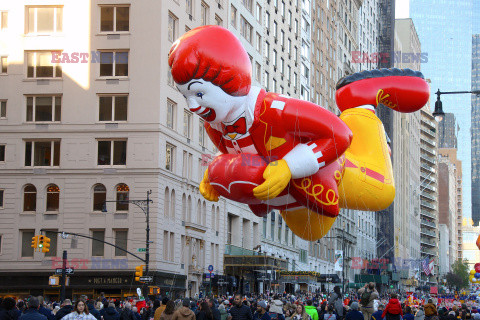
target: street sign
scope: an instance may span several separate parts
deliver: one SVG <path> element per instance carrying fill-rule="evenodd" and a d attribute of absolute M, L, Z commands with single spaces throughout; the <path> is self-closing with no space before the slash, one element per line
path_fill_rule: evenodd
<path fill-rule="evenodd" d="M 208 271 L 211 272 L 214 270 L 213 265 L 209 265 L 208 267 Z"/>
<path fill-rule="evenodd" d="M 74 274 L 74 269 L 72 268 L 66 268 L 65 271 L 66 269 L 66 274 Z M 62 268 L 57 268 L 55 272 L 57 274 L 62 274 Z"/>
<path fill-rule="evenodd" d="M 215 274 L 214 273 L 210 273 L 210 277 L 213 278 L 214 278 Z"/>
<path fill-rule="evenodd" d="M 146 252 L 146 248 L 138 248 L 137 251 L 140 252 Z"/>
<path fill-rule="evenodd" d="M 142 276 L 144 277 L 140 277 L 139 280 L 142 282 L 152 282 L 153 280 L 153 276 Z"/>
<path fill-rule="evenodd" d="M 206 275 L 206 279 L 209 279 L 211 274 L 206 274 L 205 277 Z"/>

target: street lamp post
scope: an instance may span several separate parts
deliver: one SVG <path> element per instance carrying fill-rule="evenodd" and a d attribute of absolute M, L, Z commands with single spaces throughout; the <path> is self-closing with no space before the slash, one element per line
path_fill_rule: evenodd
<path fill-rule="evenodd" d="M 138 200 L 136 199 L 118 200 L 104 201 L 102 212 L 107 212 L 106 203 L 109 202 L 124 204 L 127 203 L 131 203 L 137 206 L 143 211 L 146 216 L 146 244 L 145 251 L 146 249 L 145 256 L 145 276 L 148 276 L 149 268 L 149 263 L 150 253 L 149 249 L 150 245 L 149 232 L 150 234 L 149 219 L 149 204 L 154 202 L 149 198 L 153 190 L 147 190 L 147 198 Z"/>
<path fill-rule="evenodd" d="M 466 91 L 459 91 L 441 92 L 439 88 L 435 94 L 437 95 L 437 99 L 435 103 L 435 109 L 433 115 L 437 121 L 438 122 L 442 121 L 445 114 L 443 111 L 443 107 L 442 102 L 439 97 L 443 94 L 466 94 L 470 93 L 473 94 L 480 95 L 480 90 Z"/>
<path fill-rule="evenodd" d="M 345 235 L 343 231 L 342 230 L 341 236 L 335 236 L 327 237 L 323 237 L 323 239 L 341 239 L 342 243 L 342 260 L 343 258 L 342 265 L 342 293 L 345 294 L 345 264 L 346 260 L 345 253 Z"/>

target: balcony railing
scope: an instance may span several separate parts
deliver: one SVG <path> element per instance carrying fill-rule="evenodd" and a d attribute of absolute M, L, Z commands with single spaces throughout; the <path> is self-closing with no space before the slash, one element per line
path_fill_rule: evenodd
<path fill-rule="evenodd" d="M 225 249 L 225 255 L 243 255 L 248 256 L 259 255 L 259 253 L 255 251 L 251 250 L 250 250 L 236 246 L 230 244 L 226 244 Z"/>
<path fill-rule="evenodd" d="M 432 219 L 436 219 L 435 215 L 425 210 L 421 210 L 421 215 L 423 215 Z"/>
<path fill-rule="evenodd" d="M 433 237 L 437 237 L 436 236 L 435 232 L 429 231 L 423 228 L 421 228 L 420 233 L 423 234 Z"/>
<path fill-rule="evenodd" d="M 436 198 L 435 198 L 424 192 L 421 192 L 420 196 L 421 194 L 421 198 L 422 197 L 426 198 L 432 201 L 436 201 Z"/>
<path fill-rule="evenodd" d="M 436 226 L 436 224 L 435 223 L 422 218 L 421 220 L 421 224 L 426 225 L 430 227 L 435 228 Z"/>
<path fill-rule="evenodd" d="M 421 206 L 423 206 L 429 208 L 433 210 L 435 210 L 435 207 L 429 203 L 425 201 L 421 201 Z"/>
<path fill-rule="evenodd" d="M 422 244 L 426 244 L 430 246 L 434 246 L 434 248 L 437 244 L 435 243 L 437 242 L 430 239 L 423 237 L 421 237 L 420 240 Z"/>
<path fill-rule="evenodd" d="M 436 162 L 436 159 L 432 157 L 428 156 L 424 154 L 421 155 L 421 159 L 422 159 L 433 164 L 437 163 Z"/>

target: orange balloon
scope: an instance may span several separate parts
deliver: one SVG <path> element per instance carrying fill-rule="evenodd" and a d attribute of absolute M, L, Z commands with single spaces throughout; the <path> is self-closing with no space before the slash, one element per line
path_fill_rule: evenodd
<path fill-rule="evenodd" d="M 480 251 L 480 235 L 477 237 L 476 244 Z"/>

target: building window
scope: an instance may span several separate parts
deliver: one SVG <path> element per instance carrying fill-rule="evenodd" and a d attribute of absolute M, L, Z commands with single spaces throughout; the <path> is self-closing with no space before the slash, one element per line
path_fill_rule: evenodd
<path fill-rule="evenodd" d="M 7 102 L 7 100 L 0 100 L 0 118 L 6 118 Z"/>
<path fill-rule="evenodd" d="M 0 190 L 0 208 L 2 208 L 3 210 L 4 204 L 4 190 Z"/>
<path fill-rule="evenodd" d="M 101 6 L 101 23 L 100 32 L 116 32 L 129 31 L 129 6 Z"/>
<path fill-rule="evenodd" d="M 272 63 L 275 68 L 277 65 L 277 52 L 274 48 L 273 52 L 273 56 L 272 60 L 273 59 Z"/>
<path fill-rule="evenodd" d="M 5 152 L 6 146 L 4 145 L 0 145 L 0 162 L 5 162 Z"/>
<path fill-rule="evenodd" d="M 256 48 L 257 52 L 261 53 L 261 45 L 262 41 L 261 36 L 259 33 L 256 33 Z"/>
<path fill-rule="evenodd" d="M 276 39 L 278 36 L 278 23 L 275 21 L 274 20 L 273 27 L 273 35 Z"/>
<path fill-rule="evenodd" d="M 25 141 L 25 166 L 59 166 L 60 158 L 60 141 Z"/>
<path fill-rule="evenodd" d="M 186 13 L 190 15 L 190 17 L 191 17 L 192 17 L 193 11 L 193 0 L 186 0 Z M 189 18 L 191 19 L 192 19 L 192 18 Z"/>
<path fill-rule="evenodd" d="M 233 222 L 233 216 L 230 214 L 228 214 L 227 219 L 227 244 L 232 244 L 232 240 Z"/>
<path fill-rule="evenodd" d="M 93 237 L 92 244 L 92 256 L 104 256 L 104 243 L 100 241 L 105 241 L 105 230 L 92 230 L 92 239 Z"/>
<path fill-rule="evenodd" d="M 103 122 L 120 121 L 127 121 L 128 101 L 128 95 L 103 96 L 99 96 L 99 121 Z"/>
<path fill-rule="evenodd" d="M 128 211 L 129 207 L 128 198 L 129 200 L 129 189 L 128 185 L 122 183 L 116 186 L 116 211 Z"/>
<path fill-rule="evenodd" d="M 36 210 L 36 203 L 37 191 L 35 186 L 31 184 L 29 184 L 24 187 L 23 194 L 23 211 L 26 212 L 35 212 Z"/>
<path fill-rule="evenodd" d="M 223 26 L 223 20 L 217 15 L 215 15 L 215 24 L 219 26 Z"/>
<path fill-rule="evenodd" d="M 127 140 L 97 140 L 98 144 L 98 150 L 97 165 L 101 166 L 104 165 L 126 165 Z"/>
<path fill-rule="evenodd" d="M 201 25 L 208 25 L 209 23 L 209 6 L 205 3 L 202 0 L 201 7 Z"/>
<path fill-rule="evenodd" d="M 167 121 L 166 123 L 168 128 L 173 129 L 175 129 L 175 120 L 176 108 L 177 104 L 171 100 L 169 99 L 167 99 Z"/>
<path fill-rule="evenodd" d="M 193 119 L 192 113 L 184 109 L 184 127 L 183 134 L 187 139 L 191 139 L 192 131 L 192 117 Z"/>
<path fill-rule="evenodd" d="M 267 30 L 268 32 L 270 28 L 270 15 L 268 11 L 266 11 L 265 16 L 265 26 Z"/>
<path fill-rule="evenodd" d="M 128 51 L 100 51 L 100 77 L 128 77 Z"/>
<path fill-rule="evenodd" d="M 253 28 L 243 16 L 241 16 L 241 30 L 240 30 L 243 37 L 250 43 L 252 43 L 252 34 Z"/>
<path fill-rule="evenodd" d="M 62 78 L 62 69 L 61 65 L 57 63 L 53 63 L 54 59 L 51 51 L 38 51 L 34 52 L 26 52 L 27 68 L 27 78 Z"/>
<path fill-rule="evenodd" d="M 29 96 L 27 99 L 26 122 L 61 122 L 61 96 Z"/>
<path fill-rule="evenodd" d="M 0 30 L 2 31 L 7 30 L 8 26 L 8 12 L 6 11 L 1 11 L 0 14 Z"/>
<path fill-rule="evenodd" d="M 46 34 L 60 32 L 62 32 L 63 22 L 63 8 L 61 7 L 41 6 L 43 7 L 27 7 L 27 28 L 26 33 L 31 34 L 31 33 Z"/>
<path fill-rule="evenodd" d="M 52 185 L 47 186 L 47 194 L 46 211 L 49 212 L 58 212 L 59 210 L 59 198 L 60 190 L 58 186 L 54 184 L 50 184 Z"/>
<path fill-rule="evenodd" d="M 275 229 L 275 214 L 273 212 L 269 215 L 271 215 L 271 228 L 270 228 L 271 230 L 270 237 L 273 242 L 275 238 L 274 239 Z"/>
<path fill-rule="evenodd" d="M 35 234 L 35 230 L 20 230 L 22 237 L 21 257 L 29 257 L 33 258 L 34 254 L 34 248 L 31 247 L 32 238 L 33 238 Z"/>
<path fill-rule="evenodd" d="M 237 27 L 237 10 L 232 4 L 231 6 L 231 15 L 230 13 L 231 25 L 236 29 Z"/>
<path fill-rule="evenodd" d="M 106 189 L 104 185 L 102 184 L 96 184 L 93 189 L 93 211 L 98 212 L 102 211 L 106 200 Z"/>
<path fill-rule="evenodd" d="M 269 88 L 269 73 L 266 71 L 265 70 L 264 85 L 265 88 L 268 92 Z"/>
<path fill-rule="evenodd" d="M 253 1 L 251 0 L 242 0 L 243 5 L 251 12 L 253 12 Z"/>
<path fill-rule="evenodd" d="M 275 78 L 273 78 L 272 81 L 272 90 L 273 92 L 277 92 L 277 82 Z"/>
<path fill-rule="evenodd" d="M 256 7 L 256 18 L 257 22 L 261 23 L 262 9 L 262 7 L 257 2 Z"/>
<path fill-rule="evenodd" d="M 174 42 L 178 36 L 178 19 L 173 13 L 169 12 L 168 19 L 168 38 L 170 42 Z M 188 0 L 187 0 L 187 4 L 188 2 Z"/>
<path fill-rule="evenodd" d="M 58 240 L 57 242 L 58 237 L 58 233 L 55 232 L 53 232 L 57 230 L 54 230 L 50 231 L 46 231 L 45 235 L 50 239 L 50 245 L 49 252 L 47 252 L 45 253 L 45 257 L 56 257 L 57 255 L 57 246 Z"/>
<path fill-rule="evenodd" d="M 115 235 L 115 245 L 125 250 L 127 250 L 127 240 L 128 230 L 116 230 L 114 231 Z M 127 256 L 127 254 L 125 251 L 118 249 L 120 248 L 115 248 L 115 256 Z"/>
<path fill-rule="evenodd" d="M 205 124 L 204 120 L 199 120 L 199 142 L 200 146 L 204 147 L 205 145 Z"/>
<path fill-rule="evenodd" d="M 261 65 L 257 62 L 255 62 L 255 74 L 256 80 L 257 82 L 261 82 Z"/>
<path fill-rule="evenodd" d="M 167 143 L 166 146 L 166 162 L 165 169 L 173 172 L 174 161 L 174 157 L 175 147 L 172 145 Z"/>
<path fill-rule="evenodd" d="M 3 56 L 5 57 L 0 57 L 0 74 L 7 74 L 7 57 Z"/>

